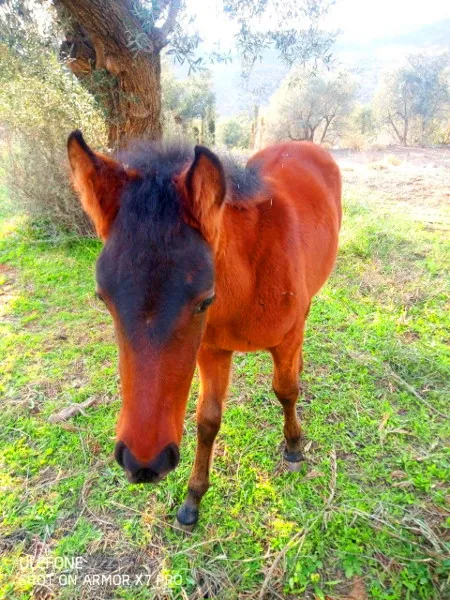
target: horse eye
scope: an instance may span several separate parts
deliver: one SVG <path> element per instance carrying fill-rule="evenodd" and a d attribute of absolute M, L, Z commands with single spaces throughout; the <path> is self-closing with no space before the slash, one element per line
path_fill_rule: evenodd
<path fill-rule="evenodd" d="M 204 312 L 214 301 L 215 299 L 215 295 L 204 300 L 197 305 L 194 312 L 197 314 L 200 313 Z"/>

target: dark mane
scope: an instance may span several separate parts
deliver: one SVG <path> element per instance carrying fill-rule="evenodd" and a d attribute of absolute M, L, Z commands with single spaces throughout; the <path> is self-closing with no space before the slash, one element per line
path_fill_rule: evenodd
<path fill-rule="evenodd" d="M 137 142 L 129 149 L 119 153 L 117 157 L 124 164 L 129 167 L 137 170 L 144 178 L 157 176 L 162 177 L 171 177 L 178 172 L 187 164 L 194 159 L 194 153 L 193 148 L 183 141 L 178 141 L 169 143 L 157 142 Z"/>
<path fill-rule="evenodd" d="M 225 170 L 228 191 L 227 200 L 229 204 L 245 208 L 246 204 L 251 205 L 253 199 L 267 195 L 264 183 L 260 174 L 258 165 L 254 164 L 246 166 L 243 162 L 239 162 L 237 158 L 229 154 L 224 156 L 219 155 Z"/>
<path fill-rule="evenodd" d="M 194 148 L 185 141 L 178 141 L 169 143 L 143 142 L 135 144 L 132 149 L 118 154 L 118 159 L 127 166 L 137 170 L 145 178 L 157 179 L 158 181 L 170 179 L 179 172 L 194 159 Z M 224 168 L 227 184 L 227 203 L 244 209 L 246 205 L 250 206 L 253 199 L 267 195 L 264 184 L 257 165 L 244 166 L 243 161 L 230 154 L 218 154 Z"/>

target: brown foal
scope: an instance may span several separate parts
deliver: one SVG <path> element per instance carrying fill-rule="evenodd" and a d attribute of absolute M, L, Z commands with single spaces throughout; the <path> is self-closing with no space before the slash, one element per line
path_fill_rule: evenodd
<path fill-rule="evenodd" d="M 271 146 L 253 156 L 244 169 L 198 145 L 194 152 L 185 146 L 146 145 L 116 159 L 91 151 L 78 130 L 69 137 L 68 150 L 75 188 L 104 245 L 97 263 L 97 291 L 113 316 L 119 349 L 119 365 L 123 400 L 117 428 L 116 457 L 131 482 L 157 482 L 177 466 L 187 401 L 196 363 L 199 370 L 201 384 L 197 410 L 197 450 L 186 499 L 176 515 L 180 525 L 190 529 L 198 519 L 200 501 L 208 488 L 214 441 L 219 429 L 229 381 L 233 352 L 271 351 L 274 366 L 273 389 L 284 411 L 285 459 L 291 470 L 298 470 L 302 455 L 302 432 L 296 412 L 305 322 L 313 297 L 326 281 L 335 263 L 341 219 L 341 183 L 339 169 L 328 152 L 308 142 L 287 142 Z"/>

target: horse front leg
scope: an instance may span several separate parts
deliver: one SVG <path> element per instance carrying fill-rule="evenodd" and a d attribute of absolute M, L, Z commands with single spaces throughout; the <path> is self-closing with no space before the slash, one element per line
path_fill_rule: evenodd
<path fill-rule="evenodd" d="M 303 366 L 302 355 L 304 322 L 300 329 L 287 336 L 279 346 L 271 349 L 274 365 L 273 390 L 282 406 L 284 414 L 284 434 L 286 445 L 284 452 L 284 458 L 290 471 L 298 471 L 304 458 L 302 451 L 303 445 L 303 439 L 302 430 L 296 412 L 296 405 L 300 391 L 299 378 Z"/>
<path fill-rule="evenodd" d="M 214 440 L 220 428 L 223 407 L 228 388 L 232 356 L 232 352 L 203 347 L 199 351 L 197 361 L 200 377 L 200 391 L 197 409 L 197 444 L 195 460 L 189 481 L 187 498 L 178 511 L 177 516 L 177 526 L 190 532 L 198 520 L 200 502 L 209 487 L 209 477 L 213 454 Z"/>

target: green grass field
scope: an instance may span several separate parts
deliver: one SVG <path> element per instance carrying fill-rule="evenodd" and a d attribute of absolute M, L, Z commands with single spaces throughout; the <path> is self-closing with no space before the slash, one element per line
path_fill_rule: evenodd
<path fill-rule="evenodd" d="M 307 327 L 303 389 L 299 410 L 308 440 L 307 460 L 301 473 L 287 473 L 282 462 L 282 411 L 271 391 L 271 364 L 267 353 L 236 355 L 230 397 L 217 444 L 211 489 L 203 500 L 200 523 L 192 535 L 180 535 L 173 527 L 176 510 L 183 499 L 195 449 L 195 403 L 197 380 L 193 384 L 179 468 L 157 487 L 130 486 L 113 458 L 115 420 L 120 404 L 116 366 L 117 355 L 111 320 L 94 295 L 94 263 L 100 247 L 96 241 L 48 238 L 45 229 L 14 213 L 3 190 L 0 235 L 1 290 L 0 381 L 0 599 L 30 599 L 259 598 L 344 598 L 353 590 L 353 598 L 429 600 L 449 597 L 449 430 L 448 411 L 450 363 L 448 287 L 449 245 L 444 232 L 430 231 L 408 220 L 408 215 L 393 218 L 378 203 L 375 209 L 367 190 L 358 198 L 346 198 L 344 227 L 338 264 L 329 283 L 314 301 Z M 99 403 L 65 423 L 50 424 L 49 416 L 67 406 L 95 397 Z"/>

